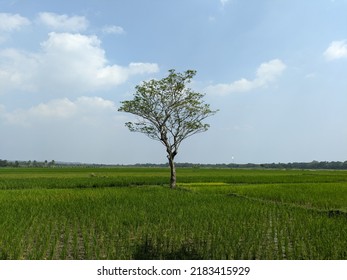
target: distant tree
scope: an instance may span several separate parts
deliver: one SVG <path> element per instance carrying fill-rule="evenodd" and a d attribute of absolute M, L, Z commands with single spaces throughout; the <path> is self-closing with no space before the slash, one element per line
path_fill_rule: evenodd
<path fill-rule="evenodd" d="M 186 86 L 197 73 L 193 70 L 188 70 L 183 73 L 176 73 L 175 70 L 169 70 L 169 75 L 161 80 L 154 80 L 146 81 L 141 84 L 136 86 L 136 90 L 133 100 L 123 101 L 119 111 L 134 114 L 140 118 L 135 122 L 127 122 L 126 125 L 131 132 L 140 132 L 145 134 L 150 138 L 159 141 L 165 146 L 171 172 L 170 185 L 171 189 L 176 187 L 176 170 L 174 160 L 178 152 L 179 147 L 182 141 L 188 137 L 200 132 L 204 132 L 208 130 L 209 124 L 202 123 L 206 118 L 218 112 L 210 109 L 210 104 L 205 104 L 202 99 L 204 95 L 200 93 L 195 92 Z"/>

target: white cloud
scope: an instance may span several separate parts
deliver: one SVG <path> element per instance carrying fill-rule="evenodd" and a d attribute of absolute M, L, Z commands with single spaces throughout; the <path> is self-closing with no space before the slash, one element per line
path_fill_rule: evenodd
<path fill-rule="evenodd" d="M 39 19 L 39 21 L 48 27 L 51 28 L 56 31 L 65 31 L 76 32 L 86 30 L 89 24 L 87 19 L 85 17 L 81 16 L 69 16 L 65 14 L 60 15 L 55 13 L 43 12 L 38 15 Z"/>
<path fill-rule="evenodd" d="M 11 112 L 7 112 L 4 106 L 0 106 L 0 117 L 7 123 L 13 125 L 30 126 L 34 126 L 39 123 L 57 121 L 68 122 L 72 120 L 85 121 L 91 122 L 96 119 L 101 118 L 107 114 L 116 112 L 116 107 L 114 101 L 106 100 L 100 97 L 90 97 L 82 96 L 73 101 L 67 98 L 55 99 L 45 103 L 41 103 L 28 109 L 18 109 Z"/>
<path fill-rule="evenodd" d="M 258 69 L 257 69 L 255 82 L 259 84 L 259 86 L 267 85 L 269 83 L 273 81 L 279 76 L 281 75 L 284 70 L 285 70 L 286 66 L 282 61 L 278 59 L 275 59 L 265 63 L 262 63 Z"/>
<path fill-rule="evenodd" d="M 4 119 L 7 124 L 13 125 L 30 126 L 37 123 L 38 121 L 57 120 L 67 119 L 74 115 L 77 109 L 75 103 L 66 98 L 62 99 L 53 100 L 47 103 L 41 103 L 28 109 L 18 109 L 11 112 L 2 111 L 2 119 Z"/>
<path fill-rule="evenodd" d="M 107 25 L 102 28 L 102 32 L 106 34 L 124 34 L 125 32 L 125 31 L 121 26 L 111 25 Z"/>
<path fill-rule="evenodd" d="M 0 31 L 10 32 L 15 30 L 19 30 L 21 27 L 25 26 L 30 25 L 30 21 L 26 18 L 21 16 L 18 14 L 0 13 Z"/>
<path fill-rule="evenodd" d="M 98 108 L 103 110 L 105 109 L 116 110 L 115 104 L 113 101 L 102 99 L 104 98 L 98 97 L 88 97 L 82 96 L 77 99 L 76 104 L 81 107 L 93 109 Z"/>
<path fill-rule="evenodd" d="M 111 65 L 106 58 L 105 52 L 101 47 L 101 41 L 95 36 L 89 36 L 78 34 L 51 32 L 47 40 L 41 44 L 43 50 L 38 53 L 26 53 L 13 49 L 4 50 L 0 52 L 0 89 L 4 92 L 17 89 L 21 90 L 40 91 L 45 91 L 49 93 L 75 94 L 110 88 L 121 84 L 134 75 L 159 72 L 159 68 L 157 64 L 153 63 L 131 63 L 127 66 Z"/>
<path fill-rule="evenodd" d="M 71 101 L 67 98 L 63 98 L 65 99 L 61 99 L 53 100 L 47 103 L 41 103 L 38 105 L 29 109 L 28 111 L 22 111 L 22 113 L 28 115 L 28 117 L 48 118 L 52 118 L 63 119 L 68 118 L 73 115 L 76 111 L 77 107 L 75 103 Z"/>
<path fill-rule="evenodd" d="M 258 68 L 256 72 L 256 79 L 250 80 L 243 78 L 228 84 L 221 84 L 211 85 L 207 87 L 206 91 L 211 94 L 227 95 L 228 94 L 238 92 L 245 92 L 253 90 L 258 88 L 262 88 L 267 86 L 276 80 L 282 73 L 286 69 L 286 65 L 279 59 L 275 59 L 268 62 L 261 64 Z"/>
<path fill-rule="evenodd" d="M 34 80 L 34 76 L 37 70 L 39 63 L 39 57 L 35 54 L 28 53 L 14 49 L 5 49 L 0 51 L 0 94 L 6 92 L 13 90 L 31 91 L 35 91 L 37 87 Z"/>
<path fill-rule="evenodd" d="M 345 40 L 341 40 L 343 41 L 333 41 L 325 51 L 324 54 L 325 57 L 328 61 L 347 57 L 347 41 Z"/>
<path fill-rule="evenodd" d="M 150 63 L 146 63 L 138 62 L 137 63 L 133 62 L 129 64 L 128 69 L 127 68 L 128 75 L 133 75 L 151 73 L 155 73 L 159 71 L 159 68 L 157 64 Z"/>

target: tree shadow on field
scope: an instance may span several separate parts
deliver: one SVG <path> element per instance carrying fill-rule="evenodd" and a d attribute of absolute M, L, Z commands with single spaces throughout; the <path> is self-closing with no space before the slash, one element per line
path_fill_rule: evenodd
<path fill-rule="evenodd" d="M 330 210 L 326 213 L 328 213 L 328 217 L 330 218 L 334 218 L 339 217 L 347 218 L 347 213 L 343 211 L 339 210 Z"/>
<path fill-rule="evenodd" d="M 0 260 L 8 260 L 9 258 L 8 254 L 6 253 L 8 252 L 6 252 L 0 248 Z"/>
<path fill-rule="evenodd" d="M 196 250 L 193 245 L 189 243 L 185 243 L 177 250 L 173 251 L 169 250 L 165 250 L 153 245 L 153 243 L 150 239 L 146 239 L 143 243 L 137 246 L 136 247 L 133 257 L 134 260 L 201 260 L 202 258 Z"/>

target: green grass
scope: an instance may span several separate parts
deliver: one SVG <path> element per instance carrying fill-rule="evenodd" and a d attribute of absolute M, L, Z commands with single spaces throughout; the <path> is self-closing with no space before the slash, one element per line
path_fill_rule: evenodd
<path fill-rule="evenodd" d="M 221 184 L 191 183 L 186 184 L 184 183 L 178 184 L 183 188 L 188 189 L 195 192 L 215 194 L 216 193 L 223 195 L 238 196 L 247 199 L 276 203 L 283 205 L 287 204 L 305 208 L 326 211 L 338 210 L 343 212 L 347 212 L 347 183 L 336 182 L 338 183 L 286 183 L 280 184 L 276 183 L 272 184 L 249 184 L 243 185 L 241 184 L 233 185 L 222 183 Z"/>
<path fill-rule="evenodd" d="M 87 187 L 107 187 L 124 186 L 147 185 L 168 185 L 169 177 L 169 168 L 16 168 L 0 168 L 0 189 L 41 188 L 64 188 Z M 332 183 L 343 182 L 347 183 L 347 171 L 312 171 L 290 170 L 241 170 L 223 169 L 183 168 L 177 170 L 179 183 L 210 183 L 245 184 L 253 184 L 314 183 Z"/>
<path fill-rule="evenodd" d="M 0 169 L 0 259 L 347 259 L 347 172 L 337 171 L 300 171 L 201 169 L 178 169 L 178 189 L 173 191 L 168 188 L 169 170 L 164 168 L 100 168 L 24 169 Z"/>

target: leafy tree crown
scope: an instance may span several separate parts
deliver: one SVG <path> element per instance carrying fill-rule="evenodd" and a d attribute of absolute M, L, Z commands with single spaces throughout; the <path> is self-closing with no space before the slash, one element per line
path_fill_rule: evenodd
<path fill-rule="evenodd" d="M 204 103 L 202 99 L 205 95 L 194 91 L 186 86 L 196 74 L 196 70 L 188 70 L 183 73 L 178 73 L 173 70 L 169 70 L 169 75 L 161 80 L 154 80 L 146 81 L 135 87 L 136 91 L 133 100 L 123 101 L 119 111 L 126 112 L 136 115 L 139 119 L 135 122 L 127 122 L 126 125 L 130 131 L 143 133 L 152 139 L 162 142 L 167 148 L 168 153 L 172 153 L 176 156 L 178 148 L 182 141 L 188 137 L 197 133 L 206 131 L 209 127 L 209 124 L 203 123 L 204 119 L 218 112 L 211 110 L 209 104 Z"/>

